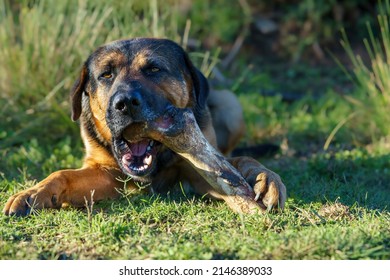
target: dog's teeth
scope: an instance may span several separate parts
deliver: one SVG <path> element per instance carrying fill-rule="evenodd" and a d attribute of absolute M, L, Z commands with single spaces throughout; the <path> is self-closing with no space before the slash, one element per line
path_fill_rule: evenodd
<path fill-rule="evenodd" d="M 148 145 L 147 149 L 145 150 L 150 151 L 151 151 L 152 148 L 154 144 L 154 142 L 155 141 L 151 140 Z"/>
<path fill-rule="evenodd" d="M 148 167 L 152 162 L 152 155 L 148 155 L 144 158 L 143 163 L 146 164 Z"/>

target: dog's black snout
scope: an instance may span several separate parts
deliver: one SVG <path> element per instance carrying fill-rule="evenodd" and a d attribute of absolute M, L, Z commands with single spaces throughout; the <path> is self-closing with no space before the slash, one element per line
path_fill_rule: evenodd
<path fill-rule="evenodd" d="M 118 95 L 117 97 L 116 95 L 113 101 L 113 104 L 114 108 L 118 111 L 125 112 L 127 109 L 125 98 L 125 96 L 123 95 Z"/>
<path fill-rule="evenodd" d="M 140 96 L 136 95 L 137 96 L 133 96 L 130 98 L 130 102 L 133 107 L 137 107 L 141 105 L 141 100 Z"/>
<path fill-rule="evenodd" d="M 112 103 L 115 110 L 120 112 L 123 114 L 130 114 L 135 112 L 138 111 L 142 104 L 142 99 L 141 95 L 139 91 L 134 91 L 130 93 L 117 93 L 114 98 Z"/>

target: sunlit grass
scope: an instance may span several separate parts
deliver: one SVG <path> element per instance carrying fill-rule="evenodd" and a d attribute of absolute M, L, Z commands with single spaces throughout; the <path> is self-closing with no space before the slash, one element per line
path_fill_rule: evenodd
<path fill-rule="evenodd" d="M 354 95 L 346 95 L 344 98 L 354 106 L 354 111 L 345 116 L 335 128 L 329 136 L 324 147 L 326 150 L 334 136 L 341 127 L 346 124 L 355 128 L 360 135 L 356 137 L 364 138 L 367 134 L 371 139 L 371 141 L 377 141 L 382 138 L 390 135 L 390 113 L 390 27 L 389 23 L 390 17 L 390 5 L 388 0 L 383 3 L 379 2 L 379 13 L 377 18 L 379 29 L 379 34 L 375 35 L 374 28 L 367 22 L 367 28 L 369 37 L 363 40 L 367 56 L 369 60 L 368 63 L 360 54 L 355 54 L 344 30 L 342 32 L 343 39 L 341 43 L 352 64 L 352 74 L 339 62 L 340 65 L 348 76 L 356 84 L 356 90 Z M 355 127 L 357 123 L 360 127 Z"/>

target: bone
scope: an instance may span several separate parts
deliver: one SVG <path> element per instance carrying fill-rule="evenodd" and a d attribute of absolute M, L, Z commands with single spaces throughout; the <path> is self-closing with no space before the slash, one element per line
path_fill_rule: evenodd
<path fill-rule="evenodd" d="M 235 211 L 239 213 L 257 213 L 262 212 L 267 208 L 259 201 L 255 201 L 256 196 L 253 190 L 237 170 L 228 162 L 226 158 L 215 149 L 204 137 L 191 110 L 181 110 L 180 117 L 176 119 L 174 127 L 172 130 L 156 125 L 149 130 L 148 136 L 161 142 L 189 162 L 194 168 L 217 192 L 221 194 L 228 205 Z"/>

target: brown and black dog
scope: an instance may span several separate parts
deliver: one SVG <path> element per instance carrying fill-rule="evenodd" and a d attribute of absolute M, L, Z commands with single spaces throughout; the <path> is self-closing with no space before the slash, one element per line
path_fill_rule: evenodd
<path fill-rule="evenodd" d="M 150 139 L 144 139 L 137 142 L 127 142 L 123 136 L 124 129 L 131 132 L 131 125 L 138 123 L 149 123 L 159 119 L 162 126 L 169 126 L 171 119 L 160 119 L 174 108 L 186 108 L 192 110 L 198 125 L 208 142 L 226 155 L 230 153 L 243 133 L 242 109 L 234 95 L 227 91 L 209 91 L 207 80 L 193 65 L 182 48 L 174 42 L 165 39 L 137 38 L 136 39 L 115 41 L 97 49 L 85 62 L 71 93 L 72 117 L 74 121 L 80 119 L 81 135 L 85 146 L 86 154 L 82 168 L 74 170 L 63 170 L 55 172 L 33 187 L 13 195 L 6 204 L 3 211 L 7 215 L 27 215 L 33 209 L 50 208 L 60 208 L 64 203 L 79 207 L 85 205 L 85 198 L 90 199 L 93 189 L 95 201 L 119 196 L 118 189 L 124 187 L 123 181 L 117 179 L 130 176 L 131 180 L 126 187 L 135 188 L 138 182 L 147 183 L 153 190 L 161 190 L 165 187 L 175 185 L 179 182 L 186 182 L 201 194 L 207 194 L 218 199 L 224 199 L 224 195 L 217 192 L 185 161 L 161 143 Z M 278 175 L 267 169 L 255 160 L 247 157 L 237 157 L 227 159 L 242 175 L 251 186 L 256 188 L 263 204 L 268 208 L 276 207 L 283 208 L 286 197 L 286 189 Z"/>

